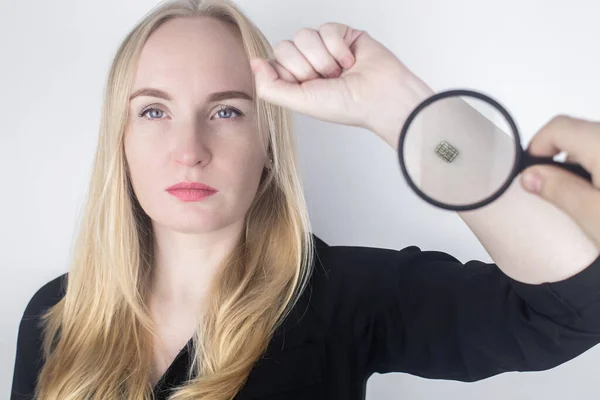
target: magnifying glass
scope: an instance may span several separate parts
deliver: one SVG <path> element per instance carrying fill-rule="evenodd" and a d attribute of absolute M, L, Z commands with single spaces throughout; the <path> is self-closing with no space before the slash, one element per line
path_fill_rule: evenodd
<path fill-rule="evenodd" d="M 578 164 L 558 161 L 553 157 L 536 157 L 523 150 L 515 121 L 504 107 L 491 97 L 476 91 L 461 89 L 437 93 L 419 104 L 408 117 L 401 131 L 398 148 L 398 156 L 402 172 L 410 187 L 423 199 L 433 205 L 446 210 L 461 211 L 473 210 L 487 205 L 501 196 L 508 188 L 521 171 L 534 164 L 551 164 L 567 170 L 591 182 L 591 174 Z"/>

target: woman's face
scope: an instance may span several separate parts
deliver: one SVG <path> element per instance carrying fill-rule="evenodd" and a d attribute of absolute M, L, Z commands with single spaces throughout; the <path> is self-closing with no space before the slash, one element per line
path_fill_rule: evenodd
<path fill-rule="evenodd" d="M 252 98 L 253 88 L 252 72 L 240 38 L 232 29 L 220 21 L 209 18 L 178 18 L 167 22 L 154 32 L 143 49 L 136 74 L 129 107 L 130 115 L 125 135 L 125 152 L 133 188 L 142 207 L 155 223 L 180 232 L 203 233 L 214 231 L 242 221 L 257 191 L 266 158 L 257 130 L 254 102 Z M 180 182 L 200 182 L 219 191 L 201 200 L 185 201 L 165 189 Z"/>

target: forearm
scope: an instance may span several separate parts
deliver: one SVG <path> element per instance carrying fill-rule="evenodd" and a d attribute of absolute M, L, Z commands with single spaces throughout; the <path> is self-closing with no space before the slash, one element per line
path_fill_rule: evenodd
<path fill-rule="evenodd" d="M 529 283 L 553 282 L 568 278 L 584 269 L 598 256 L 599 249 L 565 213 L 539 197 L 526 192 L 521 186 L 519 180 L 515 179 L 511 186 L 502 196 L 486 207 L 467 212 L 460 212 L 459 215 L 474 233 L 497 265 L 509 276 L 516 280 Z M 491 132 L 493 125 L 466 103 L 457 101 L 448 106 L 448 112 L 465 120 L 461 132 L 457 132 L 455 140 L 463 145 L 472 145 L 472 138 L 479 140 L 493 139 L 491 135 L 476 136 L 488 123 Z M 401 113 L 393 120 L 391 107 L 389 116 L 374 132 L 396 150 L 400 132 L 407 114 Z M 442 118 L 438 116 L 439 120 L 429 119 L 424 129 L 443 132 Z M 475 180 L 485 176 L 476 168 L 469 168 L 477 164 L 476 159 L 465 167 L 466 172 L 472 174 Z M 414 99 L 422 100 L 426 91 L 421 81 L 412 84 L 416 89 Z M 477 144 L 478 149 L 490 148 L 493 153 L 499 151 L 497 142 L 489 146 L 482 142 Z M 422 181 L 422 185 L 436 186 L 434 178 L 432 182 Z M 431 167 L 427 175 L 431 176 Z M 425 164 L 431 166 L 430 161 Z M 399 106 L 395 109 L 403 109 Z"/>
<path fill-rule="evenodd" d="M 497 265 L 508 275 L 516 280 L 528 283 L 556 282 L 570 277 L 584 269 L 598 256 L 598 248 L 581 230 L 570 217 L 550 203 L 525 191 L 516 179 L 509 189 L 497 200 L 486 207 L 472 211 L 459 213 L 459 215 L 474 233 Z"/>

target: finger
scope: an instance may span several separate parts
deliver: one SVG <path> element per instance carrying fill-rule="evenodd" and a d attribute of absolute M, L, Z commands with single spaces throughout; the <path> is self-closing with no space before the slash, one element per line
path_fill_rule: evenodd
<path fill-rule="evenodd" d="M 258 97 L 268 102 L 277 104 L 283 107 L 293 108 L 295 104 L 303 104 L 307 103 L 305 94 L 300 83 L 291 83 L 281 78 L 271 63 L 263 59 L 252 59 L 250 62 L 255 79 L 256 91 Z"/>
<path fill-rule="evenodd" d="M 536 193 L 546 200 L 552 203 L 569 215 L 596 243 L 600 245 L 600 191 L 595 188 L 588 182 L 583 179 L 560 168 L 552 166 L 535 166 L 526 169 L 522 174 L 521 183 L 528 191 Z"/>
<path fill-rule="evenodd" d="M 320 78 L 320 76 L 309 62 L 292 41 L 281 41 L 274 47 L 274 52 L 277 62 L 291 73 L 292 73 L 297 81 L 302 82 L 314 79 Z"/>
<path fill-rule="evenodd" d="M 334 23 L 329 23 L 322 25 L 319 29 L 319 33 L 324 44 L 328 51 L 338 64 L 344 68 L 349 69 L 355 63 L 355 58 L 350 48 L 354 41 L 357 33 L 359 32 L 345 25 Z"/>
<path fill-rule="evenodd" d="M 559 116 L 554 118 L 539 131 L 532 139 L 528 147 L 528 151 L 533 155 L 538 156 L 553 156 L 563 151 L 567 152 L 569 161 L 579 163 L 594 176 L 595 180 L 600 180 L 600 123 L 593 122 L 566 116 Z"/>
<path fill-rule="evenodd" d="M 276 60 L 272 60 L 271 63 L 275 70 L 278 74 L 280 78 L 287 82 L 292 83 L 299 83 L 295 76 L 278 62 Z"/>
<path fill-rule="evenodd" d="M 304 56 L 312 66 L 315 71 L 319 73 L 322 77 L 331 78 L 336 78 L 341 74 L 342 70 L 340 66 L 328 51 L 320 35 L 317 31 L 310 29 L 301 29 L 296 35 L 294 39 L 294 43 L 298 49 Z"/>
<path fill-rule="evenodd" d="M 578 162 L 574 159 L 574 157 L 567 153 L 565 158 L 565 162 L 570 163 L 574 163 Z"/>

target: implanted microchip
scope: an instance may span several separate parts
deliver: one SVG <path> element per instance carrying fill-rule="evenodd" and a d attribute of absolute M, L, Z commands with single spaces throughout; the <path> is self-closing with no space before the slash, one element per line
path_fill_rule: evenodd
<path fill-rule="evenodd" d="M 445 141 L 441 141 L 438 145 L 435 150 L 436 154 L 445 161 L 449 163 L 455 159 L 459 153 L 457 149 Z"/>

